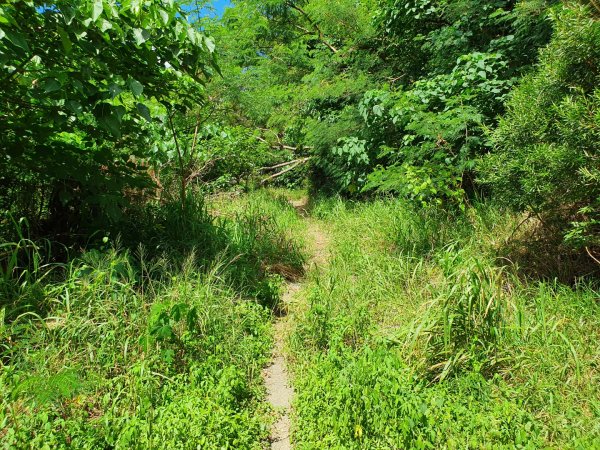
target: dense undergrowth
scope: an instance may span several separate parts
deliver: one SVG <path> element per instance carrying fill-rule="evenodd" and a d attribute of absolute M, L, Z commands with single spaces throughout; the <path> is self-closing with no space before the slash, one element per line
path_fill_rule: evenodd
<path fill-rule="evenodd" d="M 344 196 L 315 199 L 308 225 L 327 228 L 332 237 L 331 261 L 318 257 L 293 308 L 295 328 L 288 339 L 297 386 L 295 438 L 299 448 L 600 448 L 600 312 L 598 276 L 600 272 L 600 2 L 596 0 L 237 0 L 230 2 L 175 0 L 9 0 L 0 5 L 0 442 L 7 448 L 260 448 L 267 446 L 269 416 L 258 375 L 272 347 L 270 319 L 285 312 L 280 300 L 283 283 L 304 277 L 303 235 L 314 237 L 288 202 L 290 192 L 258 190 L 242 196 L 226 194 L 268 186 L 307 187 L 316 195 Z M 209 11 L 219 3 L 231 6 L 212 17 Z"/>
<path fill-rule="evenodd" d="M 581 279 L 570 285 L 528 278 L 510 259 L 509 243 L 522 219 L 488 204 L 479 204 L 456 215 L 437 209 L 418 210 L 399 200 L 353 203 L 327 198 L 313 204 L 313 219 L 328 227 L 332 238 L 331 263 L 309 275 L 309 282 L 301 294 L 307 303 L 295 311 L 296 326 L 289 339 L 297 392 L 295 434 L 298 448 L 382 449 L 399 448 L 596 448 L 600 446 L 600 397 L 599 308 L 597 286 Z"/>
<path fill-rule="evenodd" d="M 486 202 L 454 214 L 440 209 L 417 210 L 399 199 L 358 203 L 325 197 L 314 201 L 308 219 L 330 235 L 329 261 L 310 271 L 291 311 L 293 328 L 287 341 L 295 388 L 293 436 L 297 448 L 381 449 L 400 448 L 597 448 L 600 444 L 600 395 L 599 310 L 597 284 L 582 278 L 571 284 L 532 278 L 510 259 L 516 240 L 525 238 L 535 225 Z M 296 280 L 303 275 L 306 224 L 286 199 L 302 193 L 263 190 L 240 196 L 221 194 L 204 203 L 189 198 L 186 216 L 172 215 L 168 205 L 144 216 L 137 230 L 146 240 L 146 246 L 133 246 L 130 235 L 85 251 L 66 264 L 45 263 L 43 247 L 23 237 L 18 244 L 5 244 L 2 270 L 1 393 L 0 421 L 3 445 L 8 448 L 266 448 L 270 417 L 259 375 L 272 347 L 270 319 L 280 311 L 279 298 L 283 279 Z"/>
<path fill-rule="evenodd" d="M 189 198 L 186 213 L 166 205 L 143 217 L 136 230 L 146 244 L 128 248 L 133 233 L 116 240 L 85 251 L 65 264 L 45 263 L 43 247 L 23 237 L 18 243 L 3 244 L 0 286 L 0 432 L 3 448 L 263 448 L 268 435 L 269 410 L 261 401 L 263 393 L 259 371 L 269 358 L 271 343 L 270 321 L 279 301 L 282 277 L 278 272 L 302 273 L 303 258 L 299 246 L 290 237 L 287 224 L 273 212 L 284 209 L 281 202 L 265 196 L 225 218 L 212 219 L 202 202 Z"/>

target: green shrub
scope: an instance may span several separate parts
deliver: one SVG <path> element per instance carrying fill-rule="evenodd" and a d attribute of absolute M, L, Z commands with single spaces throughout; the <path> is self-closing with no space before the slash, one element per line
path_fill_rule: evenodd
<path fill-rule="evenodd" d="M 600 81 L 600 25 L 587 7 L 571 6 L 561 8 L 553 17 L 556 30 L 549 46 L 542 51 L 540 63 L 535 72 L 525 78 L 512 94 L 508 103 L 508 111 L 493 134 L 494 151 L 480 163 L 480 180 L 491 186 L 498 199 L 518 210 L 526 210 L 536 215 L 548 231 L 559 230 L 572 246 L 595 246 L 599 244 L 598 233 L 600 187 L 597 168 L 598 150 L 596 144 L 600 138 L 600 91 L 597 87 Z"/>

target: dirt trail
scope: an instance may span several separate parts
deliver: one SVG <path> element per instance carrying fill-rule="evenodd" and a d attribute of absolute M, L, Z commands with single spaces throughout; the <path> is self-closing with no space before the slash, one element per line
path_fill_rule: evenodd
<path fill-rule="evenodd" d="M 275 342 L 271 364 L 263 372 L 263 377 L 267 392 L 267 400 L 278 414 L 278 418 L 272 428 L 270 437 L 272 450 L 292 450 L 290 437 L 291 419 L 291 404 L 294 393 L 287 371 L 284 350 L 284 344 L 287 330 L 289 326 L 289 319 L 287 315 L 277 318 L 274 327 L 274 334 Z M 318 224 L 310 219 L 308 224 L 307 235 L 311 256 L 306 267 L 307 271 L 316 266 L 321 266 L 326 263 L 328 256 L 329 237 Z M 287 310 L 286 305 L 290 305 L 294 300 L 297 293 L 302 287 L 301 283 L 288 282 L 282 300 L 284 306 L 283 311 Z M 301 216 L 307 217 L 307 198 L 290 202 Z"/>

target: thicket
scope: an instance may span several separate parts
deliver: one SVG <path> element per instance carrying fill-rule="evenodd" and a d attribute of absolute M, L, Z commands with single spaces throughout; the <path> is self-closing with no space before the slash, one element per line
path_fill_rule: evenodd
<path fill-rule="evenodd" d="M 226 119 L 260 131 L 258 138 L 272 148 L 294 152 L 294 156 L 281 154 L 292 166 L 306 160 L 313 189 L 355 198 L 384 193 L 403 197 L 423 206 L 438 204 L 461 209 L 477 196 L 494 197 L 541 224 L 537 235 L 553 236 L 553 245 L 539 251 L 567 254 L 582 261 L 580 273 L 593 271 L 597 233 L 595 151 L 597 128 L 598 8 L 595 2 L 565 2 L 549 0 L 493 1 L 463 0 L 337 1 L 332 4 L 314 0 L 237 1 L 218 22 L 207 27 L 222 45 L 222 66 L 226 77 L 211 84 L 230 111 Z"/>
<path fill-rule="evenodd" d="M 2 72 L 0 87 L 0 130 L 3 153 L 0 163 L 3 209 L 28 218 L 32 226 L 41 228 L 41 234 L 76 233 L 91 224 L 84 232 L 120 218 L 128 204 L 153 186 L 147 171 L 155 162 L 153 149 L 167 131 L 166 125 L 175 113 L 204 100 L 202 83 L 216 70 L 213 41 L 187 23 L 177 2 L 105 2 L 98 0 L 80 2 L 8 1 L 0 8 L 0 65 Z M 166 126 L 158 129 L 154 124 L 161 119 Z"/>
<path fill-rule="evenodd" d="M 599 118 L 600 11 L 597 0 L 235 0 L 220 18 L 202 13 L 209 2 L 164 0 L 7 0 L 0 5 L 0 437 L 8 447 L 149 448 L 153 447 L 260 448 L 266 444 L 268 419 L 258 375 L 271 347 L 269 321 L 279 308 L 281 282 L 303 274 L 299 219 L 285 198 L 259 193 L 234 201 L 235 195 L 206 199 L 223 191 L 249 191 L 268 184 L 299 186 L 307 184 L 317 196 L 312 219 L 333 222 L 334 245 L 330 268 L 313 272 L 290 344 L 297 388 L 295 440 L 300 448 L 497 448 L 596 448 L 599 440 L 598 342 Z M 396 198 L 355 205 L 333 196 L 355 199 Z"/>
<path fill-rule="evenodd" d="M 491 136 L 495 150 L 481 163 L 481 179 L 492 187 L 496 198 L 517 210 L 525 210 L 536 216 L 541 222 L 566 234 L 567 243 L 575 247 L 588 246 L 593 248 L 598 246 L 598 207 L 599 191 L 596 142 L 600 136 L 600 91 L 597 86 L 600 79 L 600 10 L 593 15 L 584 7 L 574 7 L 554 12 L 553 20 L 556 28 L 551 44 L 541 52 L 540 62 L 536 70 L 525 78 L 511 95 L 507 105 L 507 112 Z"/>
<path fill-rule="evenodd" d="M 594 1 L 522 0 L 518 1 L 440 0 L 321 1 L 255 0 L 236 1 L 221 17 L 211 19 L 202 15 L 203 2 L 152 1 L 118 3 L 91 0 L 81 3 L 8 2 L 2 9 L 2 146 L 6 150 L 1 162 L 4 210 L 28 218 L 32 232 L 83 237 L 98 229 L 123 229 L 122 219 L 149 202 L 185 201 L 189 191 L 248 190 L 260 184 L 301 185 L 308 176 L 314 189 L 358 197 L 388 192 L 423 205 L 440 204 L 461 208 L 476 196 L 492 196 L 540 222 L 540 234 L 553 235 L 561 253 L 585 253 L 596 259 L 597 203 L 594 143 L 597 138 L 598 7 Z"/>

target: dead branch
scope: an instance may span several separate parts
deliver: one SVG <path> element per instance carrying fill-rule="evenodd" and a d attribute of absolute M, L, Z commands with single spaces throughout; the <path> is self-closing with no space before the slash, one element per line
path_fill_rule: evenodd
<path fill-rule="evenodd" d="M 586 245 L 585 249 L 588 255 L 598 264 L 600 264 L 600 260 L 597 259 L 591 252 L 587 246 Z"/>
<path fill-rule="evenodd" d="M 311 159 L 311 157 L 307 157 L 305 158 L 301 158 L 286 162 L 277 164 L 273 166 L 267 167 L 262 167 L 257 170 L 261 171 L 267 171 L 276 169 L 282 167 L 297 163 L 301 163 L 305 162 L 310 159 Z"/>
<path fill-rule="evenodd" d="M 311 159 L 310 157 L 306 157 L 308 158 L 303 158 L 297 161 L 289 167 L 266 178 L 261 181 L 261 184 L 264 184 L 271 180 L 272 180 L 292 170 Z"/>
<path fill-rule="evenodd" d="M 306 150 L 310 150 L 314 148 L 311 146 L 303 146 L 294 147 L 283 144 L 278 137 L 278 144 L 272 145 L 265 139 L 259 136 L 255 136 L 256 139 L 264 143 L 269 145 L 271 149 L 284 149 L 293 151 Z"/>
<path fill-rule="evenodd" d="M 207 161 L 202 167 L 196 170 L 190 174 L 186 177 L 186 184 L 190 183 L 197 178 L 203 175 L 207 169 L 211 168 L 217 161 L 222 160 L 225 158 L 223 157 L 217 157 Z"/>

